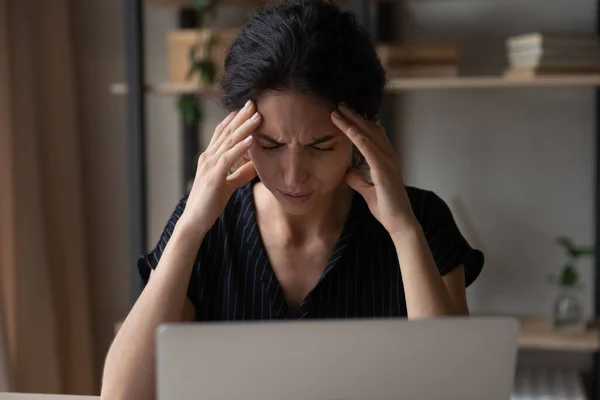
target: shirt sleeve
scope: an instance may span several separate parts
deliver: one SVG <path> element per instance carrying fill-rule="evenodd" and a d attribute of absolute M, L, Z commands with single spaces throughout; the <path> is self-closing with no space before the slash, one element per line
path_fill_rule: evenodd
<path fill-rule="evenodd" d="M 175 209 L 169 218 L 158 241 L 154 247 L 150 252 L 143 254 L 138 258 L 137 265 L 139 273 L 145 286 L 149 281 L 151 270 L 156 269 L 166 246 L 172 235 L 174 229 L 185 208 L 188 196 L 184 196 L 177 205 Z M 199 308 L 198 299 L 198 294 L 201 290 L 200 286 L 203 280 L 198 278 L 196 264 L 192 270 L 187 295 L 195 306 L 196 314 Z M 197 256 L 195 264 L 199 261 Z"/>
<path fill-rule="evenodd" d="M 443 276 L 463 264 L 465 272 L 465 287 L 470 286 L 480 274 L 484 264 L 484 254 L 480 251 L 471 247 L 460 231 L 449 207 L 438 195 L 429 191 L 423 191 L 418 195 L 419 199 L 415 211 L 423 229 L 427 241 L 438 269 Z"/>

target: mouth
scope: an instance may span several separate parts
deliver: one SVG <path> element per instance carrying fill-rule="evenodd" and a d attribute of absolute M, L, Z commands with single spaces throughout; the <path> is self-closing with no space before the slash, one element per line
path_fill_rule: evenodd
<path fill-rule="evenodd" d="M 301 204 L 305 202 L 309 199 L 312 194 L 312 190 L 311 192 L 293 193 L 286 192 L 279 190 L 280 197 L 286 201 L 292 204 L 296 205 Z"/>

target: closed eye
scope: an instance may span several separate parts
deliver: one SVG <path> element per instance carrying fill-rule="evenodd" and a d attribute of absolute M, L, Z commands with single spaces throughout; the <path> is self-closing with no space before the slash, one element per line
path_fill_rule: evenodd
<path fill-rule="evenodd" d="M 323 148 L 315 146 L 307 146 L 314 150 L 326 152 L 329 151 L 333 151 L 334 149 L 334 147 Z M 277 145 L 273 146 L 261 146 L 262 149 L 266 151 L 273 151 L 278 149 L 282 147 L 282 145 Z"/>
<path fill-rule="evenodd" d="M 316 140 L 310 143 L 305 146 L 320 151 L 333 151 L 335 147 L 319 147 L 319 145 L 322 145 L 334 139 L 334 135 L 327 135 Z M 266 151 L 272 151 L 278 149 L 286 144 L 278 142 L 275 139 L 264 134 L 258 134 L 257 136 L 264 141 L 269 143 L 272 145 L 261 145 L 261 148 Z"/>
<path fill-rule="evenodd" d="M 277 145 L 273 146 L 261 146 L 262 149 L 266 151 L 273 151 L 278 149 L 282 146 L 280 145 Z"/>
<path fill-rule="evenodd" d="M 314 146 L 309 146 L 312 148 L 319 151 L 333 151 L 334 149 L 333 147 L 323 148 L 318 147 Z"/>

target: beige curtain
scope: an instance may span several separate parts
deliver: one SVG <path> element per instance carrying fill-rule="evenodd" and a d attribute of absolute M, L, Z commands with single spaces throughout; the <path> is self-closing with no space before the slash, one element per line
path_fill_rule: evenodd
<path fill-rule="evenodd" d="M 86 261 L 81 159 L 77 123 L 77 105 L 69 15 L 69 0 L 0 0 L 0 291 L 1 297 L 0 369 L 6 379 L 10 378 L 11 390 L 24 392 L 90 394 L 97 388 L 92 369 L 92 344 Z"/>

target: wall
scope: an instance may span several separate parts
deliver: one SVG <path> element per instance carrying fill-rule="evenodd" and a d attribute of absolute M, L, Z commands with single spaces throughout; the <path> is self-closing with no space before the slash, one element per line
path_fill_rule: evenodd
<path fill-rule="evenodd" d="M 544 281 L 548 274 L 557 272 L 566 260 L 554 241 L 558 235 L 567 235 L 580 244 L 593 244 L 594 155 L 595 117 L 593 89 L 585 88 L 435 91 L 413 92 L 402 96 L 397 112 L 396 123 L 401 133 L 398 144 L 407 183 L 434 190 L 448 202 L 464 232 L 473 244 L 483 249 L 487 257 L 486 267 L 480 278 L 469 290 L 469 302 L 474 312 L 504 312 L 514 314 L 544 315 L 550 311 L 555 289 Z M 576 30 L 595 32 L 595 1 L 531 0 L 441 1 L 409 2 L 401 15 L 406 19 L 403 35 L 410 42 L 448 42 L 458 44 L 461 51 L 461 71 L 466 74 L 498 74 L 504 70 L 504 40 L 507 36 L 539 30 L 550 31 Z M 592 313 L 593 291 L 592 261 L 588 260 L 580 265 L 585 287 L 586 314 Z"/>
<path fill-rule="evenodd" d="M 175 96 L 166 96 L 148 95 L 147 100 L 147 135 L 148 199 L 149 221 L 148 248 L 153 247 L 160 235 L 168 218 L 182 194 L 182 170 L 181 149 L 182 141 Z M 146 78 L 148 82 L 165 82 L 168 76 L 166 39 L 168 32 L 177 27 L 177 11 L 171 7 L 160 7 L 148 5 L 145 9 L 144 28 L 145 26 Z"/>

